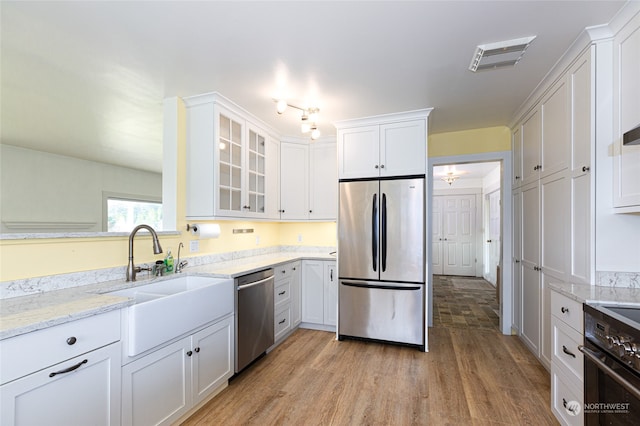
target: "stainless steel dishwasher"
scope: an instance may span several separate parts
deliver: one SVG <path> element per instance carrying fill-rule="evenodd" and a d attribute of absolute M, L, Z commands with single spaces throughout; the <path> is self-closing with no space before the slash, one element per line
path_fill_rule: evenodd
<path fill-rule="evenodd" d="M 236 322 L 235 344 L 236 343 L 235 371 L 237 374 L 274 344 L 274 275 L 272 268 L 235 278 L 236 294 L 235 302 Z"/>

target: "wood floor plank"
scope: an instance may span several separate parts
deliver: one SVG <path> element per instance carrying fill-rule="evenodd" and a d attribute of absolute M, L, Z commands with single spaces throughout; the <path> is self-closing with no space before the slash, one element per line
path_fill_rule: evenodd
<path fill-rule="evenodd" d="M 440 315 L 446 322 L 429 329 L 429 353 L 424 353 L 409 347 L 354 340 L 336 341 L 334 333 L 303 329 L 297 330 L 284 342 L 233 380 L 228 387 L 182 424 L 186 426 L 221 425 L 422 425 L 553 425 L 557 423 L 550 410 L 550 383 L 549 374 L 516 336 L 504 336 L 500 334 L 492 318 L 468 301 L 473 297 L 467 296 L 462 309 L 451 303 L 441 305 Z M 450 293 L 444 296 L 449 300 L 456 300 Z"/>

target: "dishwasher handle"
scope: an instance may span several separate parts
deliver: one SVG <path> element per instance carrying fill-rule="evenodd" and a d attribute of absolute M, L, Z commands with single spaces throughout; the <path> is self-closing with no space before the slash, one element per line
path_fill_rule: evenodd
<path fill-rule="evenodd" d="M 242 290 L 255 286 L 259 285 L 270 280 L 272 280 L 274 279 L 273 275 L 258 281 L 252 282 L 251 283 L 239 286 L 238 285 L 236 289 L 239 291 Z"/>

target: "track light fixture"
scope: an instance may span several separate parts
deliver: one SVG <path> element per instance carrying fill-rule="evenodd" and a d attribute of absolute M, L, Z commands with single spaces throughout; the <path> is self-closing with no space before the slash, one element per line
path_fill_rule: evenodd
<path fill-rule="evenodd" d="M 317 127 L 319 108 L 314 107 L 304 108 L 291 104 L 284 100 L 280 99 L 273 99 L 276 104 L 276 110 L 278 114 L 282 114 L 289 107 L 296 109 L 302 112 L 301 119 L 301 133 L 307 133 L 311 132 L 311 139 L 316 141 L 320 136 L 320 132 Z"/>

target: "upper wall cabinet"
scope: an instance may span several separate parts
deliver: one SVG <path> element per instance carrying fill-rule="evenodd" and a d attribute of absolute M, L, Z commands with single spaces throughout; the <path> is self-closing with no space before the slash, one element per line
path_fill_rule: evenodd
<path fill-rule="evenodd" d="M 640 144 L 623 144 L 623 137 L 625 133 L 640 127 L 640 14 L 638 14 L 615 36 L 613 53 L 614 57 L 614 144 L 615 148 L 614 157 L 614 206 L 617 212 L 624 213 L 635 213 L 640 212 Z"/>
<path fill-rule="evenodd" d="M 338 174 L 340 179 L 364 178 L 411 175 L 424 175 L 426 171 L 427 145 L 427 120 L 432 108 L 403 113 L 393 114 L 338 122 L 336 126 L 338 130 Z"/>
<path fill-rule="evenodd" d="M 184 98 L 187 114 L 187 162 L 186 175 L 187 197 L 186 217 L 207 219 L 218 217 L 263 218 L 277 218 L 279 142 L 262 126 L 256 124 L 258 121 L 245 111 L 217 93 Z"/>
<path fill-rule="evenodd" d="M 284 220 L 336 220 L 338 193 L 336 155 L 336 140 L 325 139 L 310 143 L 306 141 L 286 142 L 281 142 L 281 185 L 280 218 Z"/>

